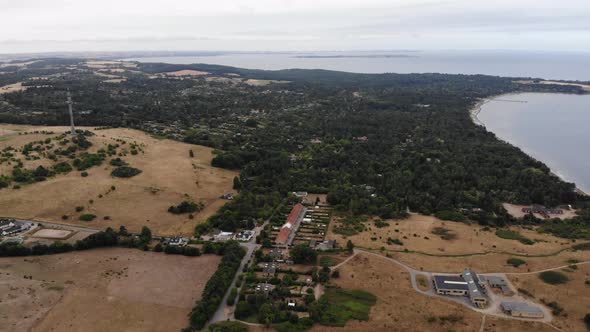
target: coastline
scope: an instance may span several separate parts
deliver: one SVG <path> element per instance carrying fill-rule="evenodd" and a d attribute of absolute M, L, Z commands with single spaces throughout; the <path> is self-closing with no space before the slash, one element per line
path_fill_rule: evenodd
<path fill-rule="evenodd" d="M 505 96 L 521 94 L 519 93 L 507 93 L 493 96 L 479 100 L 469 111 L 470 117 L 475 125 L 485 128 L 487 131 L 487 128 L 483 122 L 478 117 L 478 116 L 482 110 L 483 106 L 491 101 L 499 98 Z M 575 187 L 575 192 L 580 195 L 585 196 L 590 196 L 590 192 L 584 190 L 577 186 L 574 181 L 569 180 L 558 172 L 552 169 L 547 165 L 550 169 L 550 173 L 565 182 L 574 183 Z M 537 159 L 524 149 L 518 146 L 513 142 L 507 141 L 497 136 L 497 139 L 501 140 L 513 146 L 518 148 L 530 157 L 541 162 L 546 165 L 546 163 L 541 160 Z M 489 131 L 493 133 L 490 129 Z"/>

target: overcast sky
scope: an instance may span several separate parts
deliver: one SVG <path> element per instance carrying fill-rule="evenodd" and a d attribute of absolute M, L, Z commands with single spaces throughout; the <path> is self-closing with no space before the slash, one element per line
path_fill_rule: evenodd
<path fill-rule="evenodd" d="M 284 51 L 341 50 L 452 49 L 505 49 L 590 51 L 590 0 L 368 0 L 171 0 L 165 1 L 143 0 L 0 0 L 0 53 L 63 51 L 195 50 Z"/>

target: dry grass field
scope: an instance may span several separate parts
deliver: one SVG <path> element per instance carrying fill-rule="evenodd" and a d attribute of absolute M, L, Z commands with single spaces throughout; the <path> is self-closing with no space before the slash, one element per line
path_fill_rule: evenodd
<path fill-rule="evenodd" d="M 590 313 L 590 285 L 585 284 L 586 280 L 590 280 L 590 265 L 581 265 L 576 269 L 566 269 L 558 271 L 567 275 L 569 279 L 567 283 L 559 285 L 551 285 L 546 283 L 539 278 L 538 274 L 522 275 L 513 275 L 509 278 L 517 288 L 527 289 L 538 300 L 545 299 L 546 302 L 557 302 L 563 309 L 563 314 L 555 316 L 553 323 L 556 326 L 565 331 L 587 331 L 583 319 L 584 315 Z M 588 254 L 585 258 L 588 259 Z"/>
<path fill-rule="evenodd" d="M 408 219 L 400 220 L 385 220 L 390 225 L 380 228 L 376 227 L 373 221 L 364 222 L 368 230 L 352 236 L 346 236 L 334 233 L 333 229 L 337 222 L 331 222 L 327 238 L 336 240 L 342 244 L 350 240 L 358 247 L 389 251 L 402 251 L 419 252 L 427 255 L 416 255 L 408 253 L 400 253 L 397 257 L 402 260 L 417 268 L 423 265 L 425 269 L 442 272 L 459 264 L 473 264 L 487 270 L 497 271 L 506 269 L 506 259 L 514 254 L 526 256 L 545 255 L 551 255 L 563 249 L 570 248 L 574 244 L 569 240 L 555 237 L 547 234 L 540 234 L 535 231 L 515 226 L 511 228 L 524 236 L 537 242 L 532 245 L 526 245 L 516 240 L 499 238 L 493 230 L 484 230 L 482 226 L 449 221 L 443 221 L 431 216 L 412 214 Z M 523 257 L 528 262 L 530 258 L 531 265 L 520 268 L 534 268 L 538 266 L 544 266 L 555 262 L 550 258 L 541 258 Z M 557 256 L 560 264 L 570 258 L 578 258 L 581 254 L 567 251 Z M 464 257 L 457 257 L 463 255 L 486 253 L 484 262 L 480 262 L 483 256 L 479 255 Z M 401 240 L 403 245 L 388 243 L 389 238 Z M 445 229 L 445 235 L 440 235 L 440 229 Z M 443 259 L 431 256 L 448 256 Z"/>
<path fill-rule="evenodd" d="M 184 76 L 200 76 L 209 75 L 210 73 L 202 71 L 194 70 L 177 70 L 179 71 L 170 72 L 160 73 L 160 75 L 171 76 L 181 77 Z"/>
<path fill-rule="evenodd" d="M 316 326 L 310 331 L 479 331 L 482 326 L 482 315 L 458 304 L 441 299 L 437 299 L 418 294 L 411 287 L 408 273 L 400 267 L 379 257 L 359 254 L 339 268 L 340 272 L 340 278 L 331 280 L 338 286 L 349 289 L 362 289 L 370 292 L 377 296 L 377 304 L 371 309 L 369 322 L 351 321 L 343 328 L 334 328 L 322 326 Z M 555 330 L 543 323 L 511 320 L 490 316 L 486 316 L 482 331 L 494 332 L 536 330 L 542 332 Z"/>
<path fill-rule="evenodd" d="M 413 268 L 430 272 L 455 273 L 462 271 L 465 267 L 471 267 L 476 271 L 482 273 L 509 273 L 534 271 L 566 265 L 570 259 L 585 260 L 589 259 L 587 252 L 579 251 L 573 252 L 567 251 L 553 256 L 543 257 L 518 257 L 527 263 L 517 268 L 512 266 L 507 263 L 508 259 L 516 256 L 504 254 L 493 254 L 466 256 L 450 257 L 441 257 L 424 255 L 415 253 L 389 252 L 391 257 L 407 264 Z"/>
<path fill-rule="evenodd" d="M 13 92 L 22 91 L 26 89 L 28 87 L 24 86 L 23 86 L 22 82 L 17 83 L 12 84 L 8 85 L 2 86 L 0 88 L 0 94 L 10 93 Z"/>
<path fill-rule="evenodd" d="M 57 255 L 22 258 L 0 258 L 0 331 L 177 331 L 187 325 L 187 316 L 195 302 L 200 296 L 206 282 L 215 271 L 220 260 L 219 256 L 207 255 L 199 257 L 188 257 L 118 248 L 114 249 L 101 249 Z"/>
<path fill-rule="evenodd" d="M 94 145 L 88 150 L 92 152 L 123 140 L 127 142 L 118 149 L 127 153 L 122 159 L 143 172 L 133 178 L 114 178 L 110 174 L 114 167 L 109 164 L 110 156 L 101 165 L 88 169 L 89 177 L 81 177 L 80 172 L 75 170 L 65 175 L 58 175 L 45 181 L 23 186 L 19 190 L 8 188 L 0 190 L 0 210 L 4 216 L 74 224 L 100 229 L 125 225 L 130 231 L 138 231 L 145 225 L 158 235 L 192 234 L 195 225 L 205 220 L 226 203 L 220 196 L 232 191 L 233 179 L 237 172 L 211 167 L 212 149 L 169 140 L 156 139 L 140 131 L 127 129 L 94 130 L 85 127 L 97 134 L 88 138 Z M 65 131 L 66 127 L 39 127 L 8 125 L 0 125 L 0 149 L 9 146 L 20 147 L 29 142 L 53 137 Z M 186 215 L 174 215 L 167 212 L 169 206 L 178 204 L 184 200 L 191 200 L 205 203 L 205 208 L 191 219 Z M 45 158 L 28 161 L 21 158 L 26 169 L 33 169 L 40 165 L 51 166 L 54 162 Z M 94 213 L 98 217 L 91 222 L 78 221 L 79 216 L 85 213 Z M 135 142 L 142 150 L 136 156 L 128 153 L 130 144 Z M 21 133 L 41 130 L 54 131 L 55 135 L 35 134 L 17 135 Z M 0 165 L 0 174 L 10 173 L 12 166 L 6 164 Z M 77 206 L 83 206 L 85 211 L 75 212 Z M 194 153 L 193 159 L 188 155 L 191 148 Z M 62 220 L 62 215 L 69 215 L 68 220 Z M 117 190 L 110 190 L 113 185 Z"/>
<path fill-rule="evenodd" d="M 516 226 L 512 227 L 511 230 L 517 231 L 527 238 L 540 241 L 532 245 L 527 245 L 515 240 L 501 238 L 495 235 L 494 230 L 486 231 L 483 227 L 476 224 L 470 225 L 458 222 L 448 221 L 443 221 L 434 217 L 416 214 L 412 214 L 409 218 L 401 220 L 384 220 L 390 225 L 382 228 L 376 227 L 373 222 L 367 220 L 366 224 L 369 230 L 356 235 L 346 237 L 333 232 L 333 228 L 336 223 L 332 223 L 328 234 L 330 239 L 335 239 L 341 242 L 349 239 L 359 246 L 370 248 L 379 248 L 383 245 L 387 248 L 402 250 L 406 248 L 413 251 L 420 251 L 432 254 L 459 254 L 489 252 L 506 252 L 526 254 L 549 254 L 572 245 L 571 240 L 559 238 L 546 234 L 540 234 L 535 231 Z M 403 246 L 387 244 L 387 237 L 399 239 L 403 242 Z M 450 236 L 445 239 L 440 235 L 435 234 L 437 228 L 447 229 Z"/>

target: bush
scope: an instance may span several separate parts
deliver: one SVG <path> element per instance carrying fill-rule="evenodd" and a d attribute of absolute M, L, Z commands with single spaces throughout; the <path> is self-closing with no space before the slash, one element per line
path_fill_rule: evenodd
<path fill-rule="evenodd" d="M 527 245 L 531 245 L 535 243 L 534 241 L 525 237 L 521 234 L 518 232 L 510 230 L 504 229 L 499 229 L 501 230 L 497 230 L 495 234 L 499 237 L 505 239 L 517 240 L 522 243 Z"/>
<path fill-rule="evenodd" d="M 84 207 L 82 206 L 77 206 L 75 209 L 76 212 L 80 212 L 84 210 Z"/>
<path fill-rule="evenodd" d="M 96 215 L 92 214 L 84 214 L 79 217 L 79 220 L 84 221 L 91 221 L 95 219 L 96 217 Z"/>
<path fill-rule="evenodd" d="M 539 274 L 539 278 L 545 282 L 552 285 L 563 284 L 568 283 L 569 279 L 566 275 L 560 272 L 554 271 L 546 271 Z"/>
<path fill-rule="evenodd" d="M 392 245 L 394 244 L 397 245 L 403 246 L 403 242 L 400 240 L 396 238 L 388 238 L 387 240 L 387 244 Z"/>
<path fill-rule="evenodd" d="M 177 206 L 171 206 L 168 208 L 168 212 L 175 214 L 191 213 L 200 211 L 204 208 L 204 204 L 202 203 L 196 203 L 187 201 L 183 201 Z"/>
<path fill-rule="evenodd" d="M 249 327 L 245 324 L 240 322 L 234 321 L 223 321 L 225 322 L 220 322 L 210 325 L 208 331 L 211 332 L 247 332 Z"/>
<path fill-rule="evenodd" d="M 586 250 L 590 250 L 590 242 L 586 242 L 584 243 L 580 243 L 573 246 L 571 247 L 575 250 L 579 250 L 583 251 Z"/>
<path fill-rule="evenodd" d="M 53 166 L 54 171 L 57 173 L 67 173 L 73 170 L 70 164 L 66 162 L 59 162 Z"/>
<path fill-rule="evenodd" d="M 590 313 L 589 313 L 585 315 L 584 320 L 584 321 L 587 326 L 589 330 L 590 328 Z"/>
<path fill-rule="evenodd" d="M 110 161 L 110 165 L 115 166 L 127 166 L 128 164 L 120 158 L 118 157 L 116 158 L 115 158 Z"/>
<path fill-rule="evenodd" d="M 142 171 L 136 168 L 126 166 L 122 166 L 115 169 L 111 172 L 111 175 L 116 177 L 125 178 L 129 178 L 137 175 L 141 173 Z"/>
<path fill-rule="evenodd" d="M 453 240 L 457 238 L 456 234 L 454 233 L 450 230 L 443 227 L 435 227 L 431 232 L 432 234 L 440 236 L 441 239 L 451 241 L 449 240 Z"/>
<path fill-rule="evenodd" d="M 81 173 L 82 178 L 83 177 L 86 177 L 90 174 L 88 172 L 84 171 L 82 172 Z"/>
<path fill-rule="evenodd" d="M 523 260 L 518 258 L 510 258 L 507 260 L 507 264 L 512 265 L 514 267 L 519 267 L 521 265 L 526 264 L 526 261 Z"/>

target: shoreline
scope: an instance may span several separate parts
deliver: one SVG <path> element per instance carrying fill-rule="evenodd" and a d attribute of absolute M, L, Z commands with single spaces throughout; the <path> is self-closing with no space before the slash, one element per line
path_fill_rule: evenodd
<path fill-rule="evenodd" d="M 590 192 L 586 191 L 582 189 L 573 181 L 568 180 L 565 176 L 559 174 L 559 172 L 552 169 L 543 161 L 538 159 L 531 155 L 528 151 L 518 146 L 513 142 L 508 141 L 501 138 L 497 136 L 497 134 L 490 130 L 488 130 L 484 123 L 478 117 L 484 105 L 491 101 L 499 98 L 503 96 L 518 95 L 526 92 L 516 92 L 514 93 L 507 93 L 493 96 L 479 100 L 469 111 L 472 122 L 477 126 L 479 126 L 496 135 L 496 138 L 509 144 L 519 149 L 530 157 L 542 163 L 547 166 L 550 170 L 550 174 L 555 176 L 564 182 L 571 183 L 575 185 L 574 191 L 578 194 L 584 196 L 590 196 Z"/>

